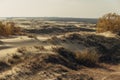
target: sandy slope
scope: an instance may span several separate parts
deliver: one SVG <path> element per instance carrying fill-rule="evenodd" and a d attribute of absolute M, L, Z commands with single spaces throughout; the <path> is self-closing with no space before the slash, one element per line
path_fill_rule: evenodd
<path fill-rule="evenodd" d="M 39 45 L 43 46 L 47 48 L 51 48 L 53 45 L 54 47 L 54 45 L 47 43 L 43 43 L 43 42 L 52 38 L 53 37 L 55 36 L 51 36 L 47 35 L 46 36 L 38 35 L 36 36 L 38 37 L 34 36 L 36 37 L 22 36 L 15 36 L 10 38 L 6 38 L 0 39 L 1 42 L 2 40 L 2 44 L 0 44 L 0 53 L 2 53 L 0 57 L 3 57 L 7 55 L 8 54 L 12 54 L 16 52 L 17 48 L 26 46 L 30 46 Z M 65 44 L 62 44 L 62 46 L 65 46 L 71 49 L 72 49 L 72 46 L 74 46 L 74 49 L 77 49 L 78 45 L 77 44 L 73 44 L 69 43 L 69 45 Z M 56 36 L 59 38 L 63 37 L 65 34 L 66 36 L 74 33 L 75 32 L 71 33 L 68 33 Z M 71 47 L 68 46 L 71 44 Z M 82 45 L 81 48 L 82 50 Z"/>
<path fill-rule="evenodd" d="M 1 57 L 6 55 L 7 54 L 15 53 L 18 47 L 20 47 L 25 46 L 34 42 L 35 42 L 35 41 L 31 39 L 24 36 L 22 36 L 20 37 L 7 39 L 2 39 L 0 40 L 4 43 L 2 45 L 1 43 L 0 50 L 1 48 L 0 52 L 1 54 L 2 52 Z"/>
<path fill-rule="evenodd" d="M 22 61 L 15 64 L 16 65 L 11 65 L 12 67 L 6 70 L 1 73 L 0 74 L 0 80 L 32 80 L 119 80 L 120 78 L 120 65 L 115 65 L 101 64 L 101 67 L 92 68 L 86 67 L 81 67 L 78 69 L 77 70 L 73 68 L 74 65 L 66 60 L 64 62 L 64 58 L 61 57 L 61 56 L 54 54 L 46 53 L 46 51 L 44 55 L 44 53 L 36 54 L 30 54 L 25 57 L 25 60 L 22 60 Z M 35 48 L 33 49 L 30 47 L 28 47 L 28 52 L 29 50 L 33 53 L 35 53 Z M 41 51 L 40 49 L 38 52 Z M 23 58 L 25 56 L 24 54 Z M 57 60 L 57 64 L 56 62 Z"/>
<path fill-rule="evenodd" d="M 0 78 L 6 77 L 7 78 L 6 80 L 16 80 L 17 77 L 20 80 L 58 80 L 60 79 L 54 79 L 60 77 L 60 78 L 63 77 L 65 78 L 60 80 L 68 80 L 66 78 L 67 75 L 67 78 L 70 78 L 70 80 L 73 80 L 74 77 L 78 77 L 78 74 L 81 77 L 80 75 L 82 74 L 89 75 L 84 77 L 86 77 L 90 76 L 91 77 L 95 80 L 119 80 L 120 78 L 119 76 L 120 72 L 120 65 L 104 65 L 104 68 L 91 68 L 85 67 L 82 69 L 75 71 L 77 70 L 69 70 L 69 68 L 64 65 L 60 64 L 57 65 L 52 63 L 49 64 L 44 62 L 44 59 L 42 60 L 40 59 L 45 58 L 46 59 L 50 57 L 48 55 L 47 58 L 45 54 L 33 57 L 29 59 L 24 60 L 16 65 L 12 66 L 12 68 L 2 72 L 1 74 L 0 72 Z M 40 52 L 43 50 L 37 51 L 41 53 L 47 53 L 51 56 L 50 52 L 51 54 L 50 50 L 52 46 L 59 46 L 55 44 L 49 43 L 49 39 L 53 37 L 51 36 L 37 36 L 37 38 L 33 38 L 26 36 L 17 36 L 17 37 L 5 39 L 1 39 L 1 41 L 4 43 L 0 44 L 0 51 L 1 55 L 0 57 L 4 57 L 8 55 L 9 54 L 11 55 L 17 52 L 17 49 L 21 47 L 28 47 L 36 45 L 39 46 L 44 46 L 47 50 Z M 70 50 L 74 50 L 76 51 L 80 49 L 84 49 L 84 46 L 82 45 L 69 42 L 65 42 L 67 43 L 62 43 L 61 45 L 70 49 Z M 68 36 L 73 33 L 67 33 L 63 35 L 59 35 L 56 37 L 61 38 L 65 36 Z M 28 50 L 34 53 L 36 49 L 28 48 Z M 107 36 L 105 37 L 115 37 L 115 35 L 111 35 L 111 34 Z M 84 32 L 86 33 L 79 33 L 83 35 L 88 33 Z M 68 73 L 64 74 L 66 70 L 68 70 Z M 102 35 L 104 36 L 106 34 L 99 34 L 97 35 Z M 55 41 L 56 39 L 57 38 L 53 38 L 53 41 Z M 63 71 L 63 73 L 59 73 L 59 71 Z M 19 73 L 22 76 L 18 76 Z M 44 43 L 47 39 L 48 41 Z M 54 56 L 57 58 L 58 58 L 58 56 Z M 94 34 L 95 33 L 91 33 L 89 34 Z M 59 39 L 58 41 L 57 44 L 59 43 Z M 35 72 L 34 70 L 30 70 L 33 69 L 35 69 Z M 74 76 L 71 78 L 70 77 L 70 76 Z M 92 80 L 93 79 L 89 79 L 87 80 Z M 39 67 L 40 69 L 39 71 L 38 69 Z M 38 67 L 38 68 L 36 67 L 37 65 Z M 37 73 L 36 70 L 38 71 Z M 14 79 L 11 78 L 13 77 Z M 77 32 L 73 32 L 75 33 Z M 31 69 L 29 69 L 30 67 Z M 28 70 L 28 74 L 27 72 Z M 7 77 L 5 76 L 9 76 Z M 84 79 L 86 80 L 88 79 Z M 48 52 L 47 51 L 48 49 Z M 30 75 L 31 74 L 33 75 Z"/>

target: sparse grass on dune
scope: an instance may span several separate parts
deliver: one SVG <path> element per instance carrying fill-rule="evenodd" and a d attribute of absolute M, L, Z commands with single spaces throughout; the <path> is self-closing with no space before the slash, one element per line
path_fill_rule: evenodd
<path fill-rule="evenodd" d="M 2 72 L 11 68 L 14 66 L 15 66 L 20 63 L 24 62 L 24 60 L 28 59 L 34 55 L 35 54 L 32 54 L 28 53 L 26 48 L 18 48 L 18 53 L 15 53 L 11 55 L 9 55 L 2 59 L 1 57 L 0 64 L 0 72 Z"/>
<path fill-rule="evenodd" d="M 89 34 L 83 35 L 79 34 L 75 34 L 76 33 L 72 34 L 69 34 L 71 35 L 67 36 L 60 40 L 67 41 L 68 41 L 75 44 L 83 45 L 87 48 L 94 48 L 94 50 L 96 50 L 98 54 L 101 54 L 100 58 L 100 62 L 110 63 L 114 64 L 118 64 L 120 61 L 120 57 L 119 59 L 120 53 L 119 55 L 120 51 L 120 39 L 119 39 L 115 37 L 105 37 L 101 35 Z"/>
<path fill-rule="evenodd" d="M 75 58 L 80 64 L 89 65 L 91 66 L 99 62 L 100 55 L 97 53 L 95 52 L 97 51 L 92 50 L 94 51 L 88 50 L 90 49 L 86 49 L 80 52 L 76 52 L 75 54 Z"/>
<path fill-rule="evenodd" d="M 98 63 L 100 55 L 95 51 L 88 49 L 86 49 L 80 52 L 73 52 L 63 47 L 59 47 L 53 48 L 53 51 L 55 51 L 59 54 L 40 53 L 38 53 L 36 54 L 33 50 L 32 53 L 33 54 L 27 53 L 30 48 L 31 50 L 31 46 L 29 49 L 29 47 L 27 48 L 23 47 L 21 50 L 25 49 L 23 52 L 19 51 L 18 54 L 16 53 L 12 55 L 11 56 L 8 60 L 9 61 L 0 62 L 1 70 L 0 70 L 4 75 L 1 74 L 0 77 L 1 80 L 18 80 L 16 79 L 23 80 L 40 80 L 38 79 L 44 80 L 48 79 L 55 80 L 94 80 L 94 77 L 88 74 L 91 72 L 89 72 L 83 73 L 81 72 L 83 68 L 83 71 L 84 71 L 83 67 L 87 69 L 84 69 L 86 70 L 92 68 L 91 71 L 95 69 L 93 68 L 97 66 L 96 63 Z M 32 46 L 40 50 L 44 47 L 39 46 Z M 5 74 L 9 71 L 13 73 L 11 73 Z M 95 75 L 99 76 L 99 73 L 95 74 Z M 85 67 L 83 66 L 87 66 L 87 67 Z M 88 67 L 90 67 L 91 68 L 87 68 Z M 22 53 L 24 52 L 24 54 Z"/>
<path fill-rule="evenodd" d="M 27 54 L 32 54 L 34 52 L 35 54 L 35 52 L 39 53 L 41 51 L 47 51 L 47 48 L 46 50 L 44 46 L 34 45 L 36 46 L 30 46 L 28 47 L 24 46 L 26 47 L 21 47 L 17 49 L 17 52 L 22 53 L 20 54 L 24 54 L 22 55 L 29 53 Z"/>
<path fill-rule="evenodd" d="M 66 79 L 64 80 L 68 79 L 73 80 L 73 79 L 75 80 L 79 80 L 77 79 L 82 80 L 80 79 L 87 80 L 93 80 L 93 78 L 86 74 L 83 75 L 75 73 L 71 74 L 70 72 L 74 70 L 72 66 L 77 67 L 72 64 L 74 63 L 70 63 L 67 59 L 65 59 L 59 55 L 55 54 L 34 54 L 34 52 L 32 55 L 28 55 L 32 57 L 27 58 L 24 58 L 24 60 L 22 62 L 14 63 L 10 65 L 11 67 L 11 69 L 5 68 L 7 70 L 7 69 L 12 72 L 13 70 L 13 73 L 3 74 L 5 75 L 0 76 L 0 79 L 3 80 L 18 80 L 16 79 L 23 80 L 44 80 L 48 79 L 55 80 L 59 80 L 59 79 L 61 80 Z M 13 58 L 15 59 L 17 58 L 16 54 L 12 56 L 12 60 Z M 3 71 L 1 71 L 4 73 L 7 71 Z M 66 78 L 63 76 L 67 76 Z M 3 66 L 2 69 L 4 69 Z M 14 67 L 15 69 L 12 68 Z M 40 74 L 37 74 L 38 73 Z M 64 74 L 66 75 L 63 75 Z M 36 78 L 33 78 L 34 77 Z"/>
<path fill-rule="evenodd" d="M 55 51 L 62 56 L 67 59 L 71 61 L 72 62 L 74 62 L 80 65 L 84 65 L 89 67 L 96 66 L 97 62 L 98 63 L 100 56 L 100 55 L 95 52 L 97 51 L 92 51 L 88 49 L 86 49 L 81 52 L 73 52 L 69 50 L 62 47 L 63 48 L 58 48 L 56 49 L 54 48 Z"/>
<path fill-rule="evenodd" d="M 0 72 L 4 71 L 9 68 L 12 67 L 5 61 L 0 61 Z"/>

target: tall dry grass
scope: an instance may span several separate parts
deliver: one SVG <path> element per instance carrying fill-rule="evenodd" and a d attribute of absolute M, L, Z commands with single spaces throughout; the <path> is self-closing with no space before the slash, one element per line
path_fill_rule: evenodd
<path fill-rule="evenodd" d="M 21 29 L 20 28 L 15 26 L 15 23 L 11 22 L 4 23 L 4 25 L 1 21 L 0 23 L 0 36 L 7 36 L 15 34 L 19 34 L 21 31 Z"/>
<path fill-rule="evenodd" d="M 107 14 L 106 14 L 100 18 L 99 19 L 97 25 L 97 32 L 100 32 L 98 33 L 103 32 L 110 31 L 116 33 L 120 33 L 120 15 L 119 15 L 115 13 L 109 13 Z"/>
<path fill-rule="evenodd" d="M 99 62 L 100 56 L 97 52 L 96 50 L 86 49 L 82 51 L 78 52 L 73 52 L 69 50 L 62 47 L 60 48 L 53 48 L 54 51 L 58 53 L 66 59 L 67 59 L 72 62 L 72 61 L 80 64 L 81 65 L 89 66 L 90 67 L 94 66 Z"/>
<path fill-rule="evenodd" d="M 81 64 L 90 65 L 91 66 L 99 62 L 100 55 L 95 51 L 93 50 L 94 51 L 87 49 L 84 50 L 80 52 L 76 52 L 75 55 L 75 59 Z"/>

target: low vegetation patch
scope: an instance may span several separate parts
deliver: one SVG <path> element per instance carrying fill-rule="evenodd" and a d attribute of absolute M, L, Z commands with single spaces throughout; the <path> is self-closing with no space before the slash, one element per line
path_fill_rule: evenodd
<path fill-rule="evenodd" d="M 58 77 L 57 80 L 95 80 L 93 78 L 85 74 L 76 74 L 71 73 L 67 74 L 64 74 Z"/>
<path fill-rule="evenodd" d="M 120 57 L 118 56 L 120 56 L 119 52 L 120 54 L 120 39 L 113 37 L 105 37 L 100 35 L 96 35 L 92 34 L 93 35 L 89 34 L 84 35 L 78 34 L 70 34 L 69 36 L 65 37 L 63 38 L 65 39 L 61 39 L 64 41 L 68 41 L 74 44 L 84 45 L 86 48 L 93 48 L 93 50 L 95 50 L 98 54 L 102 55 L 100 57 L 100 62 L 111 63 L 109 64 L 113 63 L 111 64 L 116 64 L 120 63 Z"/>
<path fill-rule="evenodd" d="M 120 15 L 119 15 L 115 13 L 109 13 L 105 15 L 98 20 L 97 27 L 97 32 L 100 32 L 98 33 L 103 32 L 110 31 L 114 33 L 120 34 Z"/>
<path fill-rule="evenodd" d="M 21 28 L 20 27 L 16 27 L 14 23 L 13 22 L 9 22 L 2 24 L 4 23 L 0 22 L 0 36 L 7 36 L 11 35 L 20 34 L 21 30 Z"/>
<path fill-rule="evenodd" d="M 80 65 L 84 65 L 90 67 L 95 66 L 99 61 L 100 55 L 95 52 L 97 51 L 94 51 L 87 49 L 80 52 L 73 52 L 62 47 L 62 48 L 53 49 L 55 50 L 55 51 L 65 58 L 72 62 L 76 63 Z"/>
<path fill-rule="evenodd" d="M 0 72 L 1 72 L 7 69 L 8 68 L 10 68 L 10 66 L 7 62 L 3 61 L 0 61 Z"/>
<path fill-rule="evenodd" d="M 92 50 L 94 51 L 87 49 L 84 50 L 80 52 L 76 52 L 75 54 L 75 58 L 79 64 L 90 65 L 91 66 L 95 66 L 93 65 L 99 62 L 100 55 L 97 53 L 95 52 L 97 51 Z"/>
<path fill-rule="evenodd" d="M 18 52 L 24 54 L 28 51 L 27 50 L 26 47 L 20 47 L 22 48 L 18 48 L 17 51 Z"/>

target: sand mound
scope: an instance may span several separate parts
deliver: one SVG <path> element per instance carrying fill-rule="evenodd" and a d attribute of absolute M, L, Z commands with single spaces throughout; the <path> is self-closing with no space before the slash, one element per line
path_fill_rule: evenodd
<path fill-rule="evenodd" d="M 116 34 L 113 33 L 109 31 L 107 32 L 100 33 L 97 35 L 101 35 L 107 37 L 116 37 Z"/>
<path fill-rule="evenodd" d="M 40 54 L 30 54 L 26 56 L 20 56 L 23 58 L 17 58 L 13 57 L 13 58 L 19 60 L 17 59 L 22 60 L 17 63 L 12 63 L 11 66 L 13 67 L 7 70 L 6 68 L 6 71 L 2 71 L 0 75 L 0 79 L 3 80 L 17 80 L 15 79 L 20 80 L 50 80 L 48 79 L 55 80 L 65 80 L 67 79 L 74 80 L 72 79 L 76 80 L 80 79 L 85 80 L 92 80 L 92 78 L 85 74 L 79 74 L 73 73 L 75 74 L 70 74 L 71 71 L 74 71 L 73 65 L 75 67 L 73 64 L 73 63 L 68 62 L 67 60 L 60 56 L 56 54 L 46 54 L 42 53 Z"/>

